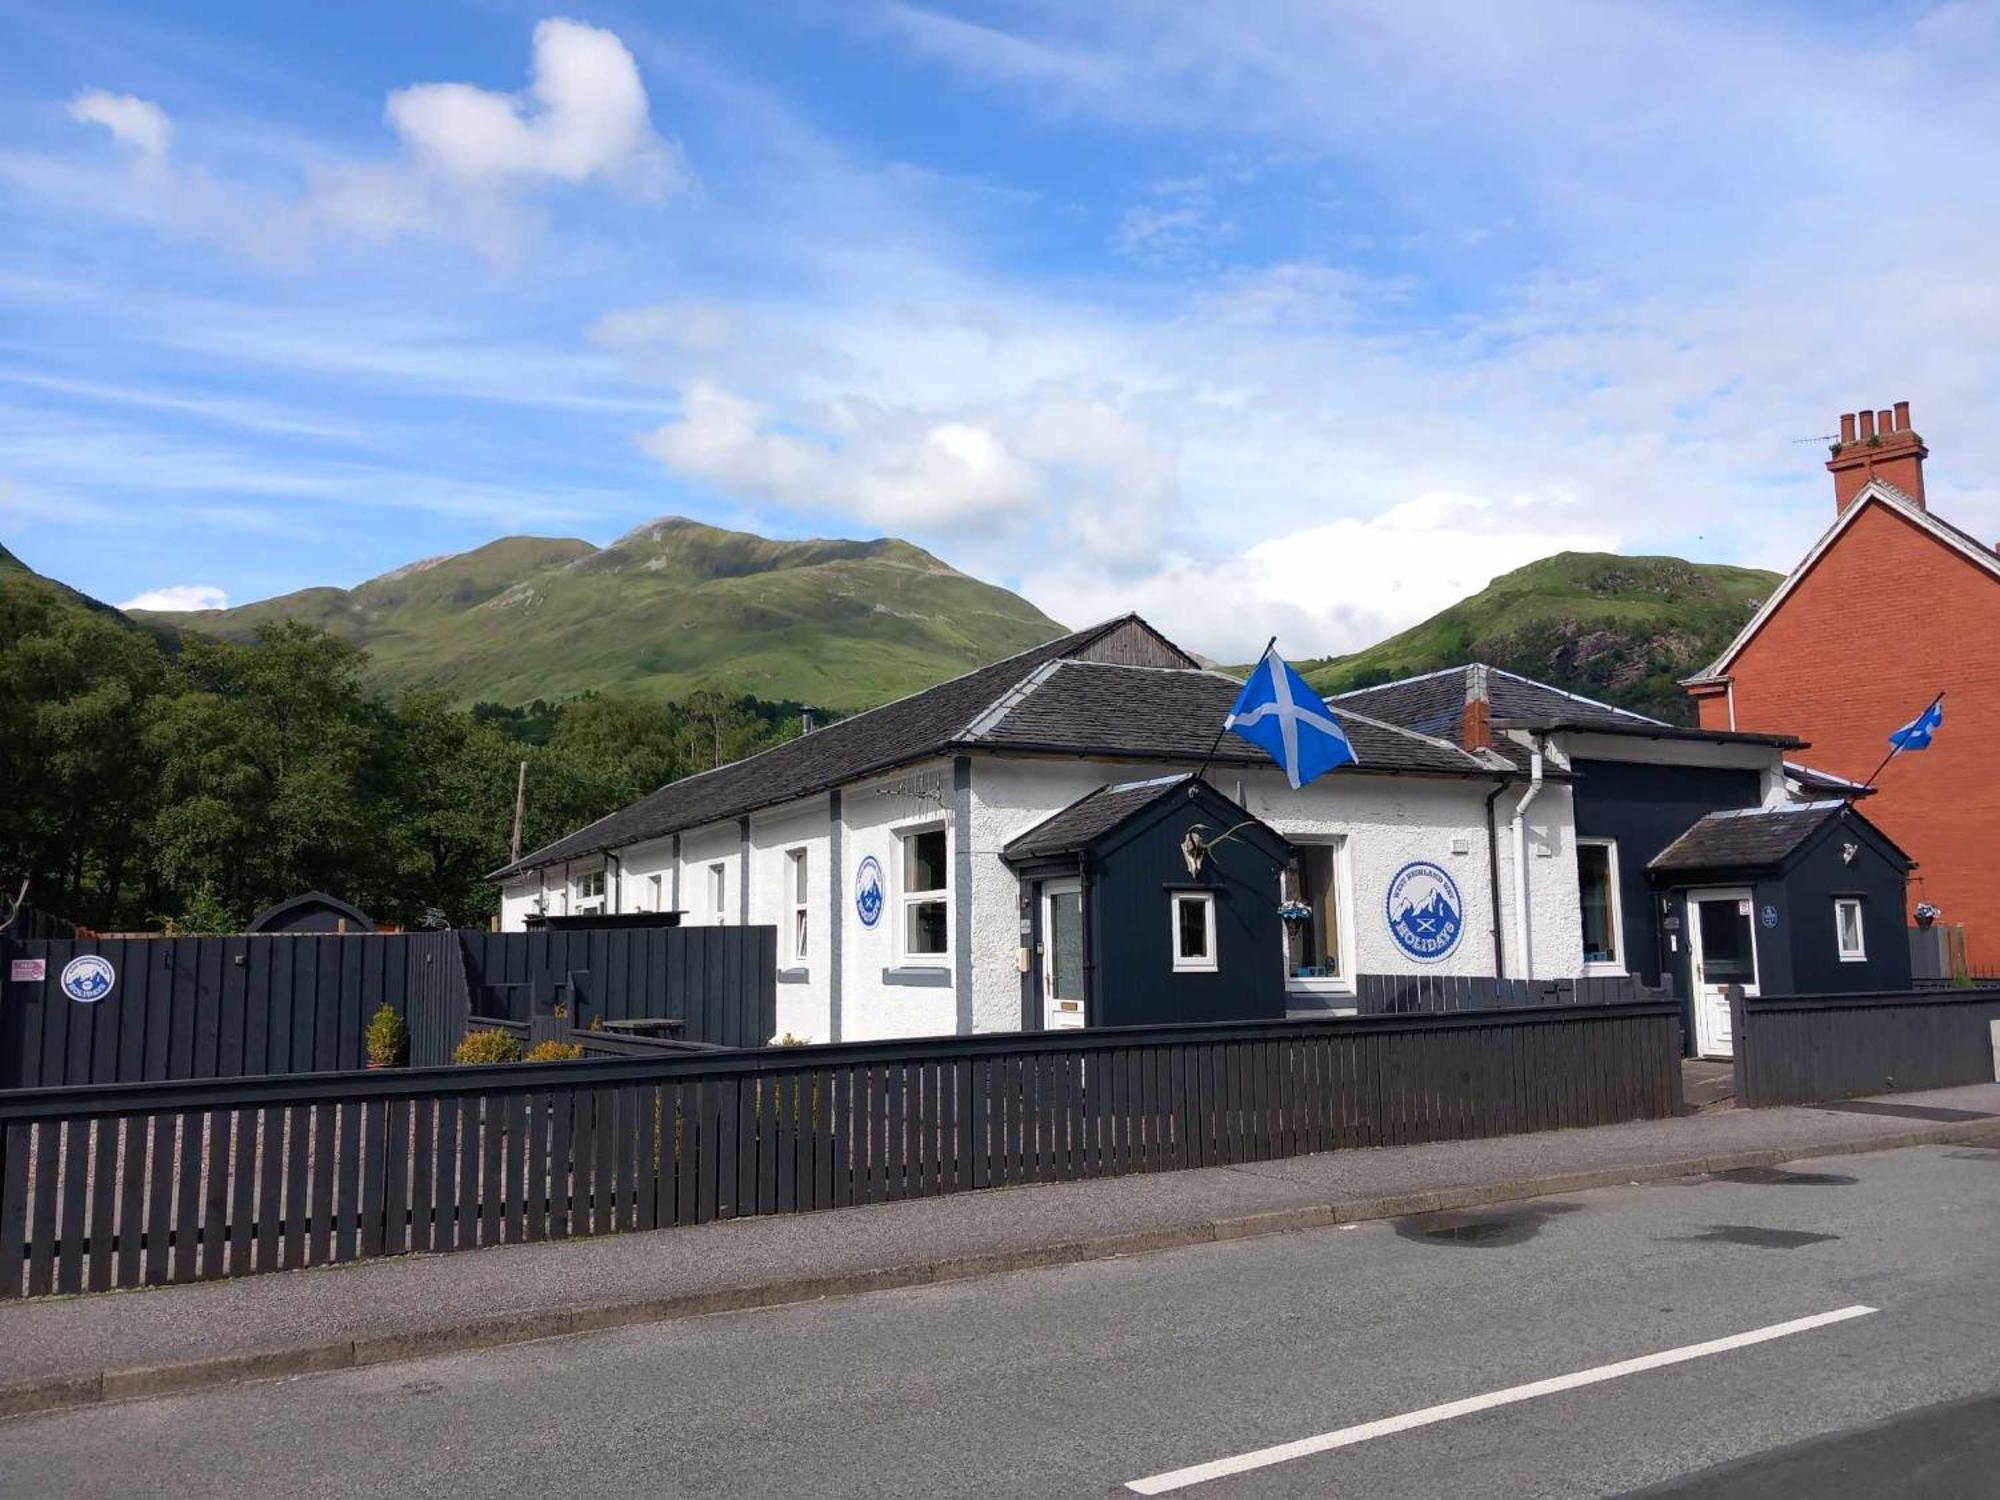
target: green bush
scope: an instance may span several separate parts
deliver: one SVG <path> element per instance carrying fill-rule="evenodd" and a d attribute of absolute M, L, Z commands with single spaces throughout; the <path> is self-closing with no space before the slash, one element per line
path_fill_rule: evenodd
<path fill-rule="evenodd" d="M 455 1050 L 454 1059 L 458 1064 L 475 1065 L 510 1063 L 522 1061 L 523 1050 L 521 1040 L 510 1033 L 496 1028 L 469 1032 Z"/>
<path fill-rule="evenodd" d="M 579 1043 L 545 1040 L 530 1048 L 524 1055 L 522 1060 L 528 1062 L 560 1061 L 581 1059 L 585 1054 L 585 1048 Z"/>
<path fill-rule="evenodd" d="M 390 1005 L 384 1001 L 372 1016 L 366 1032 L 366 1050 L 369 1064 L 379 1067 L 401 1066 L 407 1059 L 409 1036 L 406 1024 Z"/>

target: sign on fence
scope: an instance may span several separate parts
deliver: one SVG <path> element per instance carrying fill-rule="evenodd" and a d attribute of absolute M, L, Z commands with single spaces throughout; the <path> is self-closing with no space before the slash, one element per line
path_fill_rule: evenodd
<path fill-rule="evenodd" d="M 9 981 L 20 983 L 41 983 L 46 981 L 46 960 L 41 958 L 13 959 L 9 965 Z"/>

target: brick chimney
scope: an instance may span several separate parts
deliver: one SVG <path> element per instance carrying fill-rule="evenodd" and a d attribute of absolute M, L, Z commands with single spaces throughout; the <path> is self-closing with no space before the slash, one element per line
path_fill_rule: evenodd
<path fill-rule="evenodd" d="M 1929 450 L 1910 426 L 1909 402 L 1901 401 L 1891 409 L 1842 414 L 1840 421 L 1840 439 L 1833 447 L 1827 468 L 1835 480 L 1837 514 L 1844 514 L 1862 488 L 1877 477 L 1896 488 L 1924 507 L 1922 463 Z"/>
<path fill-rule="evenodd" d="M 1487 749 L 1493 746 L 1488 668 L 1483 664 L 1472 664 L 1467 668 L 1464 703 L 1461 716 L 1459 742 L 1468 751 Z"/>

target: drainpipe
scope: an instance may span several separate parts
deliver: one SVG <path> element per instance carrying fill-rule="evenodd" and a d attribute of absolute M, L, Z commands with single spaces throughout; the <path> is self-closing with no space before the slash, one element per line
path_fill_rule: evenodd
<path fill-rule="evenodd" d="M 1542 790 L 1544 779 L 1543 738 L 1537 734 L 1533 741 L 1529 787 L 1513 811 L 1512 822 L 1515 867 L 1514 873 L 1517 958 L 1522 972 L 1518 977 L 1533 978 L 1527 854 L 1528 844 L 1526 814 Z"/>
<path fill-rule="evenodd" d="M 1496 978 L 1504 977 L 1504 959 L 1501 920 L 1500 884 L 1497 825 L 1495 815 L 1496 802 L 1509 783 L 1502 778 L 1485 799 L 1486 826 L 1488 834 L 1488 852 L 1490 907 L 1491 919 L 1489 928 L 1493 953 L 1494 974 Z"/>

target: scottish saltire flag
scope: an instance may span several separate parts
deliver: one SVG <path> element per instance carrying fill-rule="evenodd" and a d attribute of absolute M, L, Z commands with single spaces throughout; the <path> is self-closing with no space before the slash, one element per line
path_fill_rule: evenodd
<path fill-rule="evenodd" d="M 1888 738 L 1897 753 L 1904 751 L 1919 751 L 1929 748 L 1935 731 L 1942 725 L 1943 716 L 1941 696 L 1916 718 L 1892 733 Z"/>
<path fill-rule="evenodd" d="M 1293 790 L 1342 765 L 1354 763 L 1357 758 L 1339 723 L 1306 682 L 1271 648 L 1253 670 L 1226 721 L 1226 727 L 1266 750 L 1284 771 Z"/>

